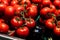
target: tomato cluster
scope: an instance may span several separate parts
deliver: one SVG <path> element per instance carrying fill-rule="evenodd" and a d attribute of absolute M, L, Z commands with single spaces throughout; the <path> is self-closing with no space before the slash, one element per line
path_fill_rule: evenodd
<path fill-rule="evenodd" d="M 14 30 L 12 31 L 14 34 L 17 34 L 19 37 L 27 37 L 28 36 L 31 29 L 32 29 L 37 26 L 36 25 L 38 24 L 36 22 L 35 20 L 38 15 L 41 17 L 38 19 L 40 23 L 41 23 L 46 26 L 47 29 L 48 28 L 48 29 L 53 29 L 53 31 L 56 35 L 60 35 L 60 18 L 59 17 L 60 17 L 60 9 L 59 8 L 60 8 L 60 5 L 59 4 L 60 4 L 60 0 L 0 0 L 0 33 L 8 33 L 8 32 L 11 32 L 11 30 Z M 9 35 L 12 35 L 12 34 L 9 34 Z M 14 31 L 14 32 L 13 31 Z"/>
<path fill-rule="evenodd" d="M 39 3 L 40 7 L 40 13 L 41 19 L 40 17 L 39 22 L 45 25 L 46 27 L 47 28 L 52 30 L 54 34 L 60 36 L 60 26 L 59 21 L 60 23 L 60 17 L 59 19 L 60 15 L 60 7 L 59 3 L 60 5 L 60 0 L 42 0 L 40 4 Z M 41 5 L 42 5 L 42 6 L 41 7 Z"/>

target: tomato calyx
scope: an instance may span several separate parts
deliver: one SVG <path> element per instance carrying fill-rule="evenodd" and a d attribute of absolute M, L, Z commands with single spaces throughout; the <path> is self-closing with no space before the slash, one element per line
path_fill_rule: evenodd
<path fill-rule="evenodd" d="M 18 21 L 20 21 L 20 19 L 18 18 L 15 19 Z"/>

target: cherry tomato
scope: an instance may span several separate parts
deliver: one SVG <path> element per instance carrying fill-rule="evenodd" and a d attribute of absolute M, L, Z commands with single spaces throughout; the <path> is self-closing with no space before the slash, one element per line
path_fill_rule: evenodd
<path fill-rule="evenodd" d="M 9 26 L 8 25 L 4 23 L 0 23 L 0 32 L 5 33 L 7 33 L 9 29 Z"/>
<path fill-rule="evenodd" d="M 58 10 L 57 11 L 56 9 L 55 14 L 57 17 L 60 16 L 60 9 Z"/>
<path fill-rule="evenodd" d="M 4 15 L 8 17 L 13 17 L 14 15 L 14 10 L 15 12 L 14 7 L 10 6 L 7 6 L 5 10 L 5 14 Z"/>
<path fill-rule="evenodd" d="M 25 19 L 25 23 L 28 28 L 34 28 L 36 23 L 35 23 L 34 19 L 31 18 L 26 20 Z"/>
<path fill-rule="evenodd" d="M 29 29 L 25 26 L 22 27 L 17 29 L 16 32 L 18 36 L 23 37 L 27 37 L 29 33 Z"/>
<path fill-rule="evenodd" d="M 0 19 L 0 23 L 4 23 L 5 22 L 4 19 Z"/>
<path fill-rule="evenodd" d="M 41 0 L 30 0 L 34 3 L 41 3 L 43 1 Z"/>
<path fill-rule="evenodd" d="M 55 35 L 60 36 L 60 28 L 56 26 L 56 28 L 55 26 L 53 31 Z"/>
<path fill-rule="evenodd" d="M 58 26 L 60 26 L 60 21 L 57 21 Z"/>
<path fill-rule="evenodd" d="M 53 4 L 58 7 L 60 7 L 60 0 L 54 0 Z"/>
<path fill-rule="evenodd" d="M 0 11 L 3 11 L 4 13 L 6 6 L 6 5 L 1 3 L 0 4 Z"/>
<path fill-rule="evenodd" d="M 51 18 L 52 19 L 47 19 L 45 23 L 46 27 L 50 29 L 52 29 L 56 26 L 53 19 Z"/>
<path fill-rule="evenodd" d="M 44 8 L 40 10 L 40 15 L 45 18 L 51 18 L 51 15 L 50 10 L 51 12 L 50 8 L 46 7 L 44 7 Z"/>
<path fill-rule="evenodd" d="M 30 17 L 35 18 L 37 15 L 37 6 L 33 4 L 31 6 L 26 8 L 27 12 L 25 14 L 26 17 Z"/>
<path fill-rule="evenodd" d="M 23 25 L 23 21 L 19 18 L 21 17 L 16 16 L 15 17 L 11 19 L 11 23 L 12 27 L 17 29 L 18 28 Z"/>
<path fill-rule="evenodd" d="M 1 0 L 2 3 L 6 5 L 9 5 L 8 0 Z"/>
<path fill-rule="evenodd" d="M 10 5 L 14 6 L 14 5 L 18 4 L 18 1 L 16 0 L 12 0 Z"/>
<path fill-rule="evenodd" d="M 56 10 L 55 6 L 51 4 L 50 6 L 51 12 L 51 13 L 55 13 L 56 11 Z"/>
<path fill-rule="evenodd" d="M 42 4 L 45 6 L 52 4 L 51 3 L 51 1 L 49 0 L 42 0 Z"/>
<path fill-rule="evenodd" d="M 1 0 L 0 0 L 0 4 L 1 2 Z"/>
<path fill-rule="evenodd" d="M 20 1 L 20 4 L 24 5 L 26 7 L 31 5 L 31 4 L 30 0 L 24 0 Z"/>
<path fill-rule="evenodd" d="M 20 14 L 23 10 L 24 12 L 24 7 L 19 5 L 14 5 L 15 11 L 15 15 L 20 16 L 22 15 Z"/>

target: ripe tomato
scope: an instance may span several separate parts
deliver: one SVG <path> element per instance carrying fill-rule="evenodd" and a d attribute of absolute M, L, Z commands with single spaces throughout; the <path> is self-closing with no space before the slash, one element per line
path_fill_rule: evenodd
<path fill-rule="evenodd" d="M 7 6 L 5 10 L 5 14 L 4 15 L 8 17 L 13 17 L 14 15 L 14 10 L 15 12 L 14 7 L 10 6 Z"/>
<path fill-rule="evenodd" d="M 60 21 L 57 21 L 58 26 L 60 26 Z"/>
<path fill-rule="evenodd" d="M 55 6 L 51 4 L 50 6 L 51 12 L 51 13 L 55 13 L 56 11 L 56 10 Z"/>
<path fill-rule="evenodd" d="M 2 3 L 6 5 L 9 5 L 8 0 L 1 0 Z"/>
<path fill-rule="evenodd" d="M 4 19 L 0 19 L 0 23 L 4 23 L 5 22 Z"/>
<path fill-rule="evenodd" d="M 27 37 L 29 33 L 29 29 L 25 26 L 22 27 L 17 29 L 16 32 L 18 36 L 23 37 Z"/>
<path fill-rule="evenodd" d="M 43 1 L 41 0 L 30 0 L 34 3 L 41 3 Z"/>
<path fill-rule="evenodd" d="M 46 27 L 50 29 L 52 29 L 56 26 L 53 19 L 51 18 L 52 19 L 47 19 L 45 22 Z"/>
<path fill-rule="evenodd" d="M 31 6 L 26 8 L 27 12 L 25 14 L 26 17 L 30 17 L 35 18 L 37 15 L 37 6 L 33 4 Z"/>
<path fill-rule="evenodd" d="M 7 33 L 9 29 L 9 26 L 8 25 L 4 23 L 0 23 L 0 32 L 5 33 Z"/>
<path fill-rule="evenodd" d="M 58 7 L 60 7 L 60 0 L 54 0 L 53 4 Z"/>
<path fill-rule="evenodd" d="M 60 36 L 60 28 L 58 27 L 54 27 L 54 30 L 53 31 L 55 35 Z"/>
<path fill-rule="evenodd" d="M 10 5 L 14 6 L 14 5 L 18 4 L 18 1 L 16 0 L 12 0 Z"/>
<path fill-rule="evenodd" d="M 35 23 L 34 19 L 31 18 L 26 20 L 25 19 L 25 23 L 28 28 L 34 28 L 36 23 Z"/>
<path fill-rule="evenodd" d="M 18 28 L 23 25 L 23 21 L 19 18 L 21 17 L 16 16 L 15 17 L 11 19 L 11 23 L 12 27 L 16 29 L 17 28 Z"/>
<path fill-rule="evenodd" d="M 52 4 L 51 3 L 51 1 L 49 0 L 42 0 L 42 4 L 45 6 Z"/>
<path fill-rule="evenodd" d="M 44 7 L 44 8 L 40 10 L 40 15 L 45 18 L 51 18 L 50 8 L 46 7 Z"/>
<path fill-rule="evenodd" d="M 60 16 L 60 9 L 58 10 L 56 10 L 55 14 L 56 16 Z"/>
<path fill-rule="evenodd" d="M 32 5 L 31 4 L 30 0 L 21 0 L 20 3 L 21 4 L 27 7 L 28 6 Z"/>
<path fill-rule="evenodd" d="M 6 6 L 6 5 L 1 3 L 0 4 L 0 11 L 3 11 L 4 13 Z"/>
<path fill-rule="evenodd" d="M 1 0 L 0 0 L 0 4 L 1 2 Z"/>
<path fill-rule="evenodd" d="M 19 5 L 14 5 L 15 11 L 15 15 L 20 16 L 22 15 L 20 14 L 23 10 L 24 12 L 24 7 Z"/>

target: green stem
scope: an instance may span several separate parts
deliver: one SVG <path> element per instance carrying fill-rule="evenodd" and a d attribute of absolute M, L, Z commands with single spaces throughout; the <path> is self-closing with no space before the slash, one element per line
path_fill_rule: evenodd
<path fill-rule="evenodd" d="M 36 20 L 37 22 L 39 20 L 40 16 L 41 15 L 39 15 Z"/>

